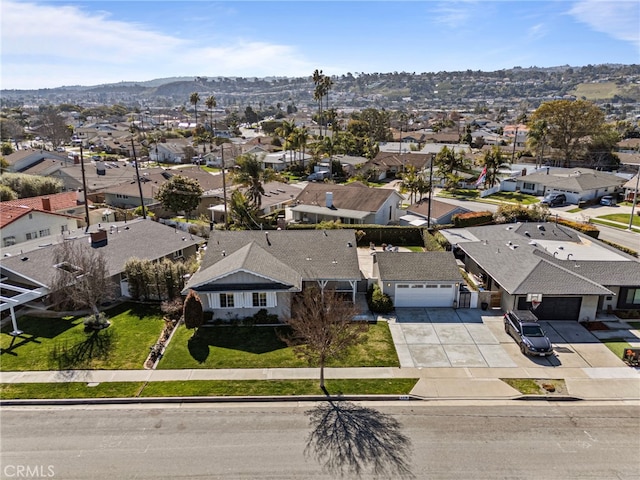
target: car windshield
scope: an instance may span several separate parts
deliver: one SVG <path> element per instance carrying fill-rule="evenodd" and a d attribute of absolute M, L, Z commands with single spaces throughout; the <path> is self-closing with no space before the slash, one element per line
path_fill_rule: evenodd
<path fill-rule="evenodd" d="M 540 337 L 544 336 L 544 334 L 542 330 L 539 326 L 523 326 L 523 335 L 529 337 Z"/>

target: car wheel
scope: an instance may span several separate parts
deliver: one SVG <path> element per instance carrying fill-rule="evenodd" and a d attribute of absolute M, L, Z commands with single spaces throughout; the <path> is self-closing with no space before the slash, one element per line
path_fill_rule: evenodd
<path fill-rule="evenodd" d="M 520 344 L 520 350 L 523 355 L 526 355 L 526 350 L 524 344 Z"/>

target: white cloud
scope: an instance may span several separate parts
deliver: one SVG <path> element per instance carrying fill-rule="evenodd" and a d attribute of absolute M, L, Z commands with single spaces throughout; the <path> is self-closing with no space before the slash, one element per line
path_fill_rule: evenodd
<path fill-rule="evenodd" d="M 528 28 L 527 34 L 527 38 L 530 40 L 537 40 L 547 35 L 547 29 L 544 23 L 539 23 Z"/>
<path fill-rule="evenodd" d="M 463 3 L 457 2 L 451 2 L 447 3 L 442 3 L 438 4 L 434 11 L 435 13 L 434 22 L 445 25 L 451 28 L 459 27 L 467 23 L 470 18 L 471 14 L 469 10 L 469 6 L 464 1 Z"/>
<path fill-rule="evenodd" d="M 594 30 L 608 35 L 616 39 L 633 43 L 636 47 L 640 48 L 640 3 L 636 0 L 620 0 L 616 1 L 606 0 L 581 0 L 573 4 L 568 13 L 573 16 L 579 21 L 588 25 Z"/>
<path fill-rule="evenodd" d="M 297 75 L 311 70 L 312 66 L 292 46 L 276 45 L 248 40 L 225 40 L 225 44 L 213 46 L 197 44 L 194 40 L 160 33 L 141 23 L 132 23 L 115 20 L 107 13 L 89 13 L 73 6 L 44 5 L 3 0 L 1 8 L 2 88 L 42 88 L 66 85 L 88 85 L 124 81 L 141 81 L 160 77 L 202 75 L 244 76 Z"/>

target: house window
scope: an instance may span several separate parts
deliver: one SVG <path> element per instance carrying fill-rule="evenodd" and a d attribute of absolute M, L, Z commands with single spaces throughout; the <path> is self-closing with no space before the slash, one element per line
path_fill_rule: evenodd
<path fill-rule="evenodd" d="M 234 308 L 234 295 L 231 293 L 221 293 L 220 296 L 220 307 L 223 308 Z"/>
<path fill-rule="evenodd" d="M 263 292 L 254 292 L 252 295 L 252 301 L 253 307 L 266 307 L 267 305 L 267 294 Z"/>
<path fill-rule="evenodd" d="M 636 308 L 640 307 L 640 288 L 625 288 L 620 288 L 620 293 L 618 301 L 618 308 Z"/>
<path fill-rule="evenodd" d="M 9 237 L 5 237 L 3 240 L 3 247 L 6 247 L 14 245 L 16 243 L 15 238 L 15 236 L 11 236 Z"/>
<path fill-rule="evenodd" d="M 524 182 L 523 185 L 523 189 L 526 190 L 535 190 L 535 185 L 534 183 Z"/>
<path fill-rule="evenodd" d="M 39 236 L 41 237 L 45 236 L 49 236 L 50 234 L 50 229 L 47 228 L 39 231 Z"/>
<path fill-rule="evenodd" d="M 181 249 L 177 250 L 179 251 L 174 252 L 173 257 L 174 258 L 183 258 L 183 250 Z"/>
<path fill-rule="evenodd" d="M 37 233 L 38 232 L 28 232 L 30 233 L 26 233 L 26 240 L 30 240 L 38 238 Z"/>

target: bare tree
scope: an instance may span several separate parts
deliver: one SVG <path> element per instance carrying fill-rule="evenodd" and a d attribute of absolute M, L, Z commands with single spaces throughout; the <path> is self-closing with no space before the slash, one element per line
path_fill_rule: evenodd
<path fill-rule="evenodd" d="M 65 298 L 76 307 L 83 308 L 90 308 L 97 323 L 100 317 L 99 305 L 114 297 L 115 291 L 115 284 L 110 278 L 105 257 L 100 250 L 92 248 L 89 244 L 78 241 L 65 241 L 54 248 L 53 258 L 55 273 L 51 288 L 52 292 L 61 298 Z"/>
<path fill-rule="evenodd" d="M 292 333 L 283 339 L 287 344 L 293 347 L 297 355 L 311 363 L 320 367 L 320 388 L 328 394 L 324 382 L 324 367 L 329 359 L 337 359 L 344 356 L 350 347 L 356 344 L 368 327 L 367 323 L 354 321 L 354 317 L 358 313 L 358 309 L 350 300 L 346 300 L 333 290 L 326 290 L 322 292 L 316 288 L 309 288 L 294 299 L 290 316 L 284 320 L 292 329 Z"/>

